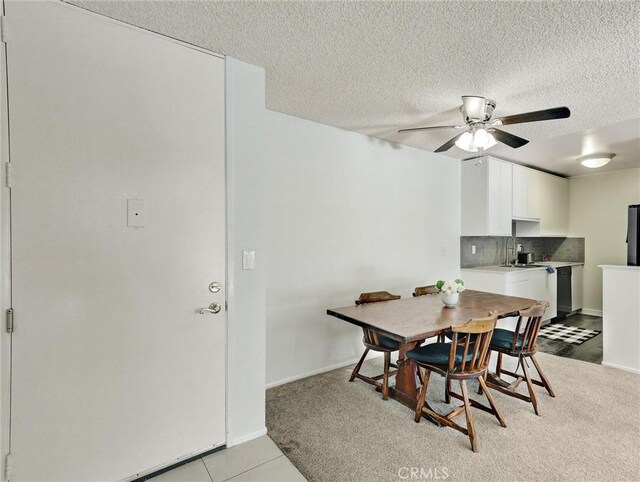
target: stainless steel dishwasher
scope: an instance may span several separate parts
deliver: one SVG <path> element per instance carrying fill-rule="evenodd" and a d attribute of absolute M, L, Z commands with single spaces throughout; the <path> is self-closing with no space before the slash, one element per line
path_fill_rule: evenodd
<path fill-rule="evenodd" d="M 561 319 L 565 317 L 572 312 L 572 270 L 571 266 L 557 268 L 557 317 Z"/>

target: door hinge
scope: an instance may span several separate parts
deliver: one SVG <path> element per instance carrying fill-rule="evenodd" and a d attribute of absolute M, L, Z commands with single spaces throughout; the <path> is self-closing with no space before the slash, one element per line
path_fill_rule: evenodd
<path fill-rule="evenodd" d="M 13 178 L 13 171 L 11 162 L 6 162 L 5 165 L 5 177 L 6 185 L 8 188 L 12 188 Z"/>
<path fill-rule="evenodd" d="M 14 329 L 13 312 L 13 310 L 14 309 L 10 308 L 6 310 L 6 332 L 9 333 L 13 333 Z"/>
<path fill-rule="evenodd" d="M 5 474 L 4 480 L 10 480 L 13 478 L 12 469 L 12 455 L 11 453 L 7 453 L 5 457 Z"/>
<path fill-rule="evenodd" d="M 7 37 L 6 32 L 7 28 L 6 27 L 6 16 L 0 16 L 0 40 L 3 44 L 7 42 L 6 37 Z"/>

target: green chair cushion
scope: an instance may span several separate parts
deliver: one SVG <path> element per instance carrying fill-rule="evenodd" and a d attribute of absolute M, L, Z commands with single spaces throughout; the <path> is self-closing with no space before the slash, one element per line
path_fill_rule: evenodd
<path fill-rule="evenodd" d="M 399 346 L 398 342 L 383 335 L 379 333 L 377 334 L 380 346 L 391 350 L 398 350 Z"/>
<path fill-rule="evenodd" d="M 407 357 L 423 363 L 445 365 L 449 363 L 449 359 L 451 348 L 451 343 L 432 343 L 417 348 L 408 352 Z M 455 361 L 456 364 L 461 364 L 464 351 L 464 347 L 458 346 Z M 467 356 L 467 361 L 471 361 L 473 354 L 471 349 Z"/>
<path fill-rule="evenodd" d="M 514 332 L 506 329 L 496 328 L 493 333 L 490 345 L 492 348 L 513 349 L 512 343 L 514 336 Z M 520 348 L 522 344 L 522 335 L 519 335 L 516 344 L 516 348 Z"/>

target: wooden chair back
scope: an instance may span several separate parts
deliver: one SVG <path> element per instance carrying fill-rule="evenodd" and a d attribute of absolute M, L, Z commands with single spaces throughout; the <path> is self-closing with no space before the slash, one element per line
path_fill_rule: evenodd
<path fill-rule="evenodd" d="M 449 360 L 449 372 L 453 372 L 457 375 L 473 374 L 486 370 L 488 363 L 489 348 L 491 340 L 496 323 L 498 313 L 495 311 L 490 313 L 488 317 L 484 318 L 473 319 L 461 326 L 455 326 L 451 328 L 453 335 Z M 456 364 L 456 355 L 462 355 L 461 361 Z M 472 354 L 471 359 L 467 360 L 470 354 Z"/>
<path fill-rule="evenodd" d="M 519 315 L 512 342 L 513 351 L 520 353 L 535 352 L 539 332 L 541 327 L 542 319 L 549 303 L 544 302 L 533 306 L 526 310 L 519 311 Z M 519 336 L 521 339 L 520 347 L 517 344 Z M 524 323 L 524 330 L 521 330 Z"/>
<path fill-rule="evenodd" d="M 363 328 L 363 341 L 365 345 L 372 345 L 376 347 L 380 347 L 381 345 L 378 337 L 378 333 L 374 330 L 365 328 Z"/>
<path fill-rule="evenodd" d="M 378 292 L 374 292 L 362 293 L 355 302 L 356 305 L 359 305 L 373 303 L 400 299 L 402 296 L 390 294 L 388 291 L 380 291 Z M 363 328 L 363 341 L 366 346 L 379 347 L 381 346 L 379 341 L 378 334 L 375 330 Z"/>
<path fill-rule="evenodd" d="M 378 291 L 380 292 L 375 292 L 361 293 L 360 297 L 355 301 L 356 305 L 395 300 L 402 298 L 398 295 L 393 295 L 386 291 Z"/>
<path fill-rule="evenodd" d="M 435 285 L 427 285 L 429 286 L 417 287 L 415 288 L 413 293 L 413 297 L 417 297 L 427 295 L 435 294 L 439 293 Z"/>

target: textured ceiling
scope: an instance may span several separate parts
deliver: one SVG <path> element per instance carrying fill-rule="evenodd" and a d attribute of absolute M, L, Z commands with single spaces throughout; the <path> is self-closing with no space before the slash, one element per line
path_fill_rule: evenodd
<path fill-rule="evenodd" d="M 556 155 L 553 137 L 600 132 L 600 143 L 607 148 L 609 130 L 600 127 L 640 118 L 640 2 L 631 1 L 427 2 L 313 2 L 309 1 L 275 2 L 92 1 L 76 0 L 68 2 L 265 68 L 267 80 L 267 108 L 285 113 L 431 151 L 454 135 L 446 130 L 398 135 L 397 127 L 461 121 L 457 108 L 461 95 L 481 95 L 497 100 L 496 116 L 566 105 L 572 110 L 572 118 L 504 128 L 533 142 L 517 151 L 502 145 L 488 151 L 497 156 L 572 176 L 573 170 L 549 163 Z M 627 144 L 627 150 L 637 153 L 638 132 Z M 447 154 L 457 157 L 470 156 L 454 146 Z M 563 152 L 564 159 L 584 152 Z"/>

